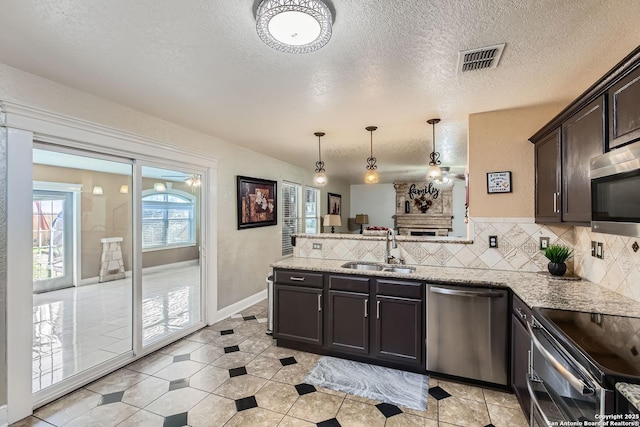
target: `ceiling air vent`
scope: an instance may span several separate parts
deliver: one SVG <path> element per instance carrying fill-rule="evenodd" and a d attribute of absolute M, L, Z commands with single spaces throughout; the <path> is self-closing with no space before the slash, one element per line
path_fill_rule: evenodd
<path fill-rule="evenodd" d="M 458 63 L 458 73 L 489 68 L 496 68 L 504 49 L 505 44 L 498 45 L 459 52 Z"/>

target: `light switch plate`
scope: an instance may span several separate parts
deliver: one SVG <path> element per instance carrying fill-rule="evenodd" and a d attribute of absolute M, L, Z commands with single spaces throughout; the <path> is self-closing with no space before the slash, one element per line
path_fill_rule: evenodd
<path fill-rule="evenodd" d="M 317 250 L 321 250 L 322 248 L 322 243 L 313 243 L 312 245 L 312 249 Z"/>
<path fill-rule="evenodd" d="M 601 242 L 597 242 L 596 252 L 596 256 L 597 258 L 602 259 L 604 258 L 603 247 L 603 243 Z"/>
<path fill-rule="evenodd" d="M 546 249 L 549 245 L 549 237 L 540 237 L 540 249 L 542 250 Z"/>
<path fill-rule="evenodd" d="M 489 239 L 489 247 L 492 248 L 496 248 L 498 247 L 498 243 L 497 236 L 493 235 L 492 237 L 490 234 Z"/>

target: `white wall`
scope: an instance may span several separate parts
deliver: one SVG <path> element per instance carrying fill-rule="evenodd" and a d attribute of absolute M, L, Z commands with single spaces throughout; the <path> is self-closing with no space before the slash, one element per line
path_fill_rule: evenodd
<path fill-rule="evenodd" d="M 351 193 L 350 217 L 354 218 L 358 214 L 367 214 L 369 218 L 369 226 L 381 226 L 393 228 L 394 222 L 392 217 L 395 213 L 396 193 L 393 184 L 362 184 L 360 185 L 351 185 L 350 189 Z"/>
<path fill-rule="evenodd" d="M 394 222 L 392 217 L 396 212 L 396 193 L 393 184 L 364 184 L 360 185 L 351 185 L 351 212 L 350 217 L 355 217 L 356 214 L 364 213 L 369 216 L 370 225 L 383 226 L 393 228 Z M 449 235 L 459 237 L 467 237 L 467 225 L 464 221 L 465 211 L 465 187 L 464 180 L 455 180 L 453 191 L 453 230 Z"/>

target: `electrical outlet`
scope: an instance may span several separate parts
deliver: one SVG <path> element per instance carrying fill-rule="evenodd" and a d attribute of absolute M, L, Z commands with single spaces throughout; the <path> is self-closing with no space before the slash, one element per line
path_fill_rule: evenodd
<path fill-rule="evenodd" d="M 601 242 L 597 242 L 596 253 L 596 257 L 603 260 L 604 256 L 603 243 Z"/>
<path fill-rule="evenodd" d="M 496 248 L 498 247 L 498 243 L 497 236 L 493 235 L 494 236 L 489 236 L 489 247 L 492 248 Z"/>
<path fill-rule="evenodd" d="M 592 257 L 596 257 L 597 243 L 596 241 L 591 241 L 591 255 Z"/>
<path fill-rule="evenodd" d="M 540 237 L 540 249 L 542 250 L 546 249 L 549 245 L 549 237 Z"/>
<path fill-rule="evenodd" d="M 322 243 L 313 243 L 312 245 L 312 249 L 317 250 L 321 250 L 322 248 Z"/>

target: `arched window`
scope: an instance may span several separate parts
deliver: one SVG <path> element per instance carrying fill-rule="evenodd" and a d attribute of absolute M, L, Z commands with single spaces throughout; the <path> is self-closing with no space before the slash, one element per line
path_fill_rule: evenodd
<path fill-rule="evenodd" d="M 156 249 L 177 246 L 186 246 L 195 244 L 195 196 L 185 192 L 169 188 L 165 191 L 145 190 L 142 194 L 142 249 Z"/>

